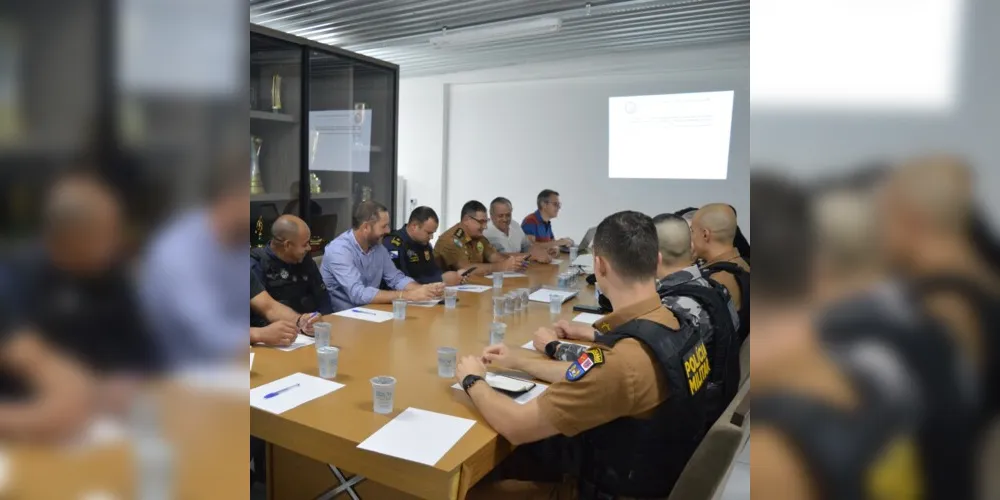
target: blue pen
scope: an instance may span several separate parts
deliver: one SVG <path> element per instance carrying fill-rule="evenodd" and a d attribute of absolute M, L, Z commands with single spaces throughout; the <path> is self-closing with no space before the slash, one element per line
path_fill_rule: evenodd
<path fill-rule="evenodd" d="M 359 310 L 357 309 L 353 309 L 352 312 L 362 314 L 366 314 L 375 316 L 376 314 L 372 312 Z"/>
<path fill-rule="evenodd" d="M 299 386 L 300 384 L 299 385 L 298 383 L 293 385 L 279 390 L 268 394 L 263 398 L 265 399 L 270 399 Z"/>

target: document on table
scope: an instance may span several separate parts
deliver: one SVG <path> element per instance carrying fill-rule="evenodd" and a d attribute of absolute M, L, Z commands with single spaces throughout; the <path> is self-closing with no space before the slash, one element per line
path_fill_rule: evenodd
<path fill-rule="evenodd" d="M 534 292 L 529 295 L 529 300 L 536 302 L 546 303 L 550 303 L 550 296 L 554 294 L 560 297 L 562 302 L 564 302 L 569 299 L 575 297 L 579 292 L 575 290 L 559 290 L 542 288 Z"/>
<path fill-rule="evenodd" d="M 299 333 L 295 341 L 290 345 L 286 347 L 280 347 L 276 349 L 278 350 L 288 352 L 307 346 L 315 344 L 315 339 L 306 335 Z"/>
<path fill-rule="evenodd" d="M 525 278 L 528 276 L 527 275 L 523 273 L 513 272 L 503 272 L 504 278 Z M 493 279 L 493 274 L 490 274 L 485 276 L 485 278 L 489 279 Z"/>
<path fill-rule="evenodd" d="M 549 386 L 536 383 L 535 387 L 523 394 L 512 399 L 518 404 L 523 405 L 541 395 Z M 463 390 L 460 383 L 457 383 L 452 386 L 453 389 L 459 390 Z M 491 373 L 487 373 L 487 378 L 490 378 Z"/>
<path fill-rule="evenodd" d="M 474 285 L 458 285 L 460 286 L 449 287 L 447 288 L 461 292 L 479 293 L 483 293 L 492 289 L 492 286 Z"/>
<path fill-rule="evenodd" d="M 592 254 L 588 254 L 584 255 L 579 255 L 576 259 L 571 262 L 571 265 L 584 267 L 592 269 L 594 264 L 594 258 Z"/>
<path fill-rule="evenodd" d="M 522 348 L 535 351 L 536 349 L 534 348 L 533 341 L 530 341 L 525 344 L 521 346 Z M 571 342 L 561 341 L 563 343 L 575 345 L 578 345 L 585 348 L 591 348 L 588 345 Z"/>
<path fill-rule="evenodd" d="M 410 407 L 360 444 L 358 448 L 431 466 L 435 465 L 474 425 L 476 421 L 428 411 Z"/>
<path fill-rule="evenodd" d="M 562 263 L 564 261 L 561 259 L 553 259 L 548 263 L 554 265 L 558 265 Z"/>
<path fill-rule="evenodd" d="M 582 323 L 589 324 L 593 324 L 602 319 L 604 316 L 600 314 L 588 313 L 581 313 L 574 317 L 572 321 Z"/>
<path fill-rule="evenodd" d="M 344 385 L 331 381 L 301 373 L 296 373 L 286 377 L 250 390 L 250 406 L 274 414 L 280 414 L 313 400 L 331 393 L 344 387 Z M 272 395 L 269 399 L 267 395 Z"/>
<path fill-rule="evenodd" d="M 339 316 L 371 322 L 380 323 L 394 319 L 393 318 L 393 313 L 365 308 L 355 307 L 357 308 L 348 309 L 334 314 L 335 316 Z"/>
<path fill-rule="evenodd" d="M 408 306 L 418 307 L 431 308 L 436 306 L 441 302 L 438 300 L 430 300 L 428 301 L 411 301 L 407 302 Z"/>

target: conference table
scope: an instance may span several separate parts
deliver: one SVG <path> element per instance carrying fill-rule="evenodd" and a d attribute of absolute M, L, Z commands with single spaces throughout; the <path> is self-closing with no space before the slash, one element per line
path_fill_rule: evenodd
<path fill-rule="evenodd" d="M 344 481 L 351 482 L 353 492 L 366 500 L 388 498 L 462 499 L 472 487 L 511 453 L 512 446 L 489 426 L 464 392 L 451 387 L 457 380 L 437 376 L 437 348 L 455 347 L 459 356 L 480 354 L 489 344 L 489 328 L 493 320 L 493 290 L 480 293 L 460 293 L 456 309 L 408 307 L 405 320 L 374 323 L 331 315 L 323 319 L 332 325 L 331 344 L 340 349 L 338 374 L 334 380 L 346 387 L 278 415 L 251 408 L 250 434 L 267 441 L 268 498 L 284 500 L 327 498 Z M 359 449 L 358 445 L 409 407 L 473 420 L 477 423 L 433 467 Z M 264 347 L 254 347 L 255 359 L 249 379 L 253 388 L 299 372 L 318 376 L 317 354 L 313 345 L 286 352 Z M 526 311 L 504 317 L 507 328 L 505 344 L 515 349 L 533 339 L 534 331 L 559 319 L 573 319 L 573 304 L 595 304 L 593 290 L 580 277 L 579 296 L 564 303 L 560 315 L 551 315 L 548 304 L 531 302 Z M 520 288 L 553 287 L 564 264 L 533 264 L 525 271 L 526 277 L 504 279 L 504 292 Z M 397 378 L 393 412 L 387 416 L 374 413 L 371 377 L 388 375 Z M 489 285 L 484 278 L 472 279 L 473 284 Z M 390 312 L 392 306 L 369 306 Z M 538 356 L 542 354 L 526 350 L 525 355 Z"/>

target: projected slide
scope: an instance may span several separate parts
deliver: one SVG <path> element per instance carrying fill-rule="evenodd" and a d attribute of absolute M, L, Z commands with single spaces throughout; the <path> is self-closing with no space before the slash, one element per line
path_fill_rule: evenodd
<path fill-rule="evenodd" d="M 647 96 L 613 97 L 609 99 L 609 178 L 688 179 L 722 180 L 727 178 L 734 95 L 733 91 L 711 92 Z"/>

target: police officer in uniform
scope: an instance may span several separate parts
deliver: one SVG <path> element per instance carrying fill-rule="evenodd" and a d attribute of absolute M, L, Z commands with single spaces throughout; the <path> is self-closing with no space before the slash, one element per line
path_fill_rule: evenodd
<path fill-rule="evenodd" d="M 470 498 L 479 498 L 502 492 L 522 498 L 579 498 L 584 499 L 665 498 L 705 433 L 704 386 L 710 371 L 705 345 L 695 329 L 682 327 L 673 314 L 663 307 L 656 292 L 657 246 L 656 230 L 650 218 L 637 212 L 621 212 L 608 217 L 597 228 L 594 241 L 595 271 L 602 289 L 620 307 L 593 326 L 601 332 L 598 343 L 571 363 L 550 360 L 529 351 L 498 345 L 488 347 L 481 357 L 465 356 L 459 363 L 455 375 L 491 426 L 514 445 L 520 445 L 509 459 L 470 492 Z M 491 389 L 483 380 L 486 370 L 484 362 L 500 368 L 521 370 L 552 384 L 542 395 L 523 406 Z"/>
<path fill-rule="evenodd" d="M 696 212 L 691 221 L 692 248 L 696 257 L 706 263 L 701 268 L 703 276 L 725 286 L 733 300 L 740 320 L 737 333 L 741 342 L 746 337 L 749 327 L 746 323 L 749 310 L 750 265 L 742 257 L 739 250 L 735 246 L 735 239 L 738 229 L 736 212 L 731 206 L 724 204 L 711 204 L 703 207 Z"/>
<path fill-rule="evenodd" d="M 406 226 L 389 234 L 384 238 L 383 243 L 390 254 L 392 261 L 400 271 L 421 284 L 444 283 L 449 286 L 460 285 L 464 280 L 461 275 L 465 270 L 442 272 L 434 256 L 434 249 L 430 242 L 438 228 L 439 220 L 435 211 L 431 207 L 422 206 L 413 210 Z"/>
<path fill-rule="evenodd" d="M 317 312 L 323 315 L 334 313 L 333 308 L 321 275 L 314 261 L 307 257 L 310 249 L 310 228 L 299 218 L 292 215 L 283 215 L 276 220 L 272 226 L 272 239 L 266 247 L 251 250 L 251 270 L 264 285 L 265 289 L 275 300 L 301 314 L 309 314 Z M 251 326 L 262 327 L 269 325 L 266 319 L 254 313 L 251 320 Z"/>
<path fill-rule="evenodd" d="M 507 257 L 498 252 L 483 234 L 489 221 L 486 208 L 480 201 L 469 201 L 463 207 L 461 213 L 461 221 L 441 235 L 434 249 L 435 257 L 440 268 L 445 271 L 465 270 L 475 267 L 471 274 L 481 276 L 496 272 L 512 272 L 522 270 L 527 264 L 527 259 L 523 257 Z"/>

